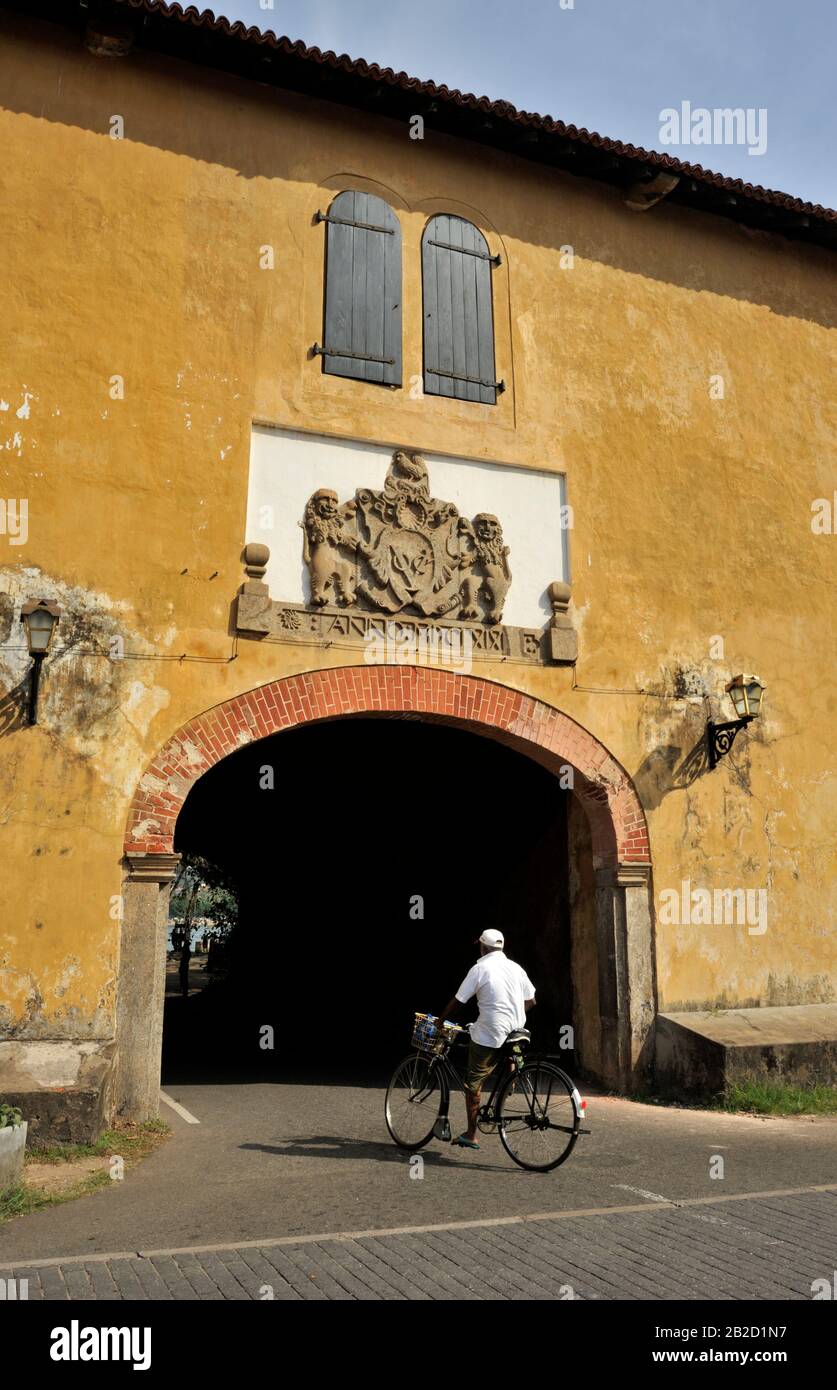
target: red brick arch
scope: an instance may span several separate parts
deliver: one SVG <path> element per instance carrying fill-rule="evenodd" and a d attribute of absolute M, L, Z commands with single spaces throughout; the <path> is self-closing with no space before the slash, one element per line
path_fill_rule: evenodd
<path fill-rule="evenodd" d="M 598 740 L 567 715 L 541 701 L 496 682 L 432 668 L 376 665 L 327 669 L 275 680 L 236 696 L 189 721 L 170 738 L 142 776 L 131 806 L 125 840 L 126 854 L 172 854 L 177 816 L 194 782 L 222 758 L 253 741 L 310 722 L 364 714 L 394 717 L 407 714 L 468 729 L 511 746 L 556 772 L 567 763 L 574 769 L 574 788 L 585 807 L 590 822 L 595 864 L 649 864 L 650 848 L 645 816 L 630 777 Z"/>

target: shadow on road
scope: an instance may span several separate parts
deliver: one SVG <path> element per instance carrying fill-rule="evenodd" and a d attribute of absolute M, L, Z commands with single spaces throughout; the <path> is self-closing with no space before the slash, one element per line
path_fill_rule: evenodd
<path fill-rule="evenodd" d="M 334 1135 L 297 1136 L 275 1145 L 251 1143 L 238 1146 L 243 1150 L 253 1150 L 280 1156 L 328 1158 L 354 1160 L 376 1158 L 383 1162 L 406 1163 L 415 1155 L 400 1151 L 394 1146 L 384 1142 L 349 1139 Z M 422 1150 L 419 1155 L 429 1166 L 441 1168 L 459 1168 L 462 1160 L 454 1160 L 435 1150 Z M 469 1169 L 495 1172 L 506 1165 L 481 1163 L 478 1159 L 467 1164 Z"/>

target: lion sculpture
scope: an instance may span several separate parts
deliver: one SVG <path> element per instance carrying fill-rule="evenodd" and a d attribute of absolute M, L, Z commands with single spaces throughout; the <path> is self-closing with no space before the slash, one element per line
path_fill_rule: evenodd
<path fill-rule="evenodd" d="M 337 493 L 330 489 L 322 488 L 313 494 L 306 506 L 302 525 L 304 533 L 303 557 L 309 572 L 311 588 L 311 604 L 323 607 L 331 601 L 344 606 L 354 605 L 356 598 L 356 564 L 354 556 L 358 548 L 358 540 L 346 530 L 346 522 L 355 515 L 357 503 L 353 500 L 339 507 Z"/>
<path fill-rule="evenodd" d="M 509 546 L 504 545 L 502 528 L 496 516 L 482 512 L 475 517 L 472 539 L 473 549 L 468 558 L 469 572 L 462 582 L 463 605 L 460 616 L 468 621 L 481 617 L 477 601 L 481 596 L 486 606 L 485 620 L 492 624 L 500 624 L 505 600 L 511 581 L 511 575 L 508 563 Z"/>

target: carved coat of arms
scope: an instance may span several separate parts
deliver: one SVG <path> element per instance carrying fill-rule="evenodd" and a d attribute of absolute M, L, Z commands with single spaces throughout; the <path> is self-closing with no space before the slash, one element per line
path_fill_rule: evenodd
<path fill-rule="evenodd" d="M 309 572 L 312 604 L 370 609 L 390 614 L 405 613 L 499 624 L 511 578 L 501 525 L 493 514 L 480 513 L 472 521 L 460 515 L 454 505 L 431 496 L 427 466 L 421 456 L 398 450 L 393 455 L 382 490 L 358 489 L 354 499 L 341 505 L 332 489 L 318 489 L 305 508 L 303 557 Z"/>

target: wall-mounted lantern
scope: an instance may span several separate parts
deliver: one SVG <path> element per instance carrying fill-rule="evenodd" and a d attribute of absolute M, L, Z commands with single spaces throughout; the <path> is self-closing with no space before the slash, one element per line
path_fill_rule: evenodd
<path fill-rule="evenodd" d="M 728 753 L 732 746 L 738 731 L 759 715 L 765 691 L 765 687 L 755 675 L 741 675 L 734 677 L 724 689 L 730 696 L 736 713 L 739 717 L 735 720 L 719 723 L 709 720 L 706 729 L 707 755 L 710 769 L 714 769 L 720 759 Z"/>
<path fill-rule="evenodd" d="M 30 682 L 28 717 L 30 725 L 37 723 L 37 707 L 41 665 L 50 647 L 54 631 L 59 621 L 61 610 L 59 606 L 44 599 L 30 601 L 24 604 L 21 610 L 21 620 L 25 625 L 29 652 L 33 660 Z"/>

